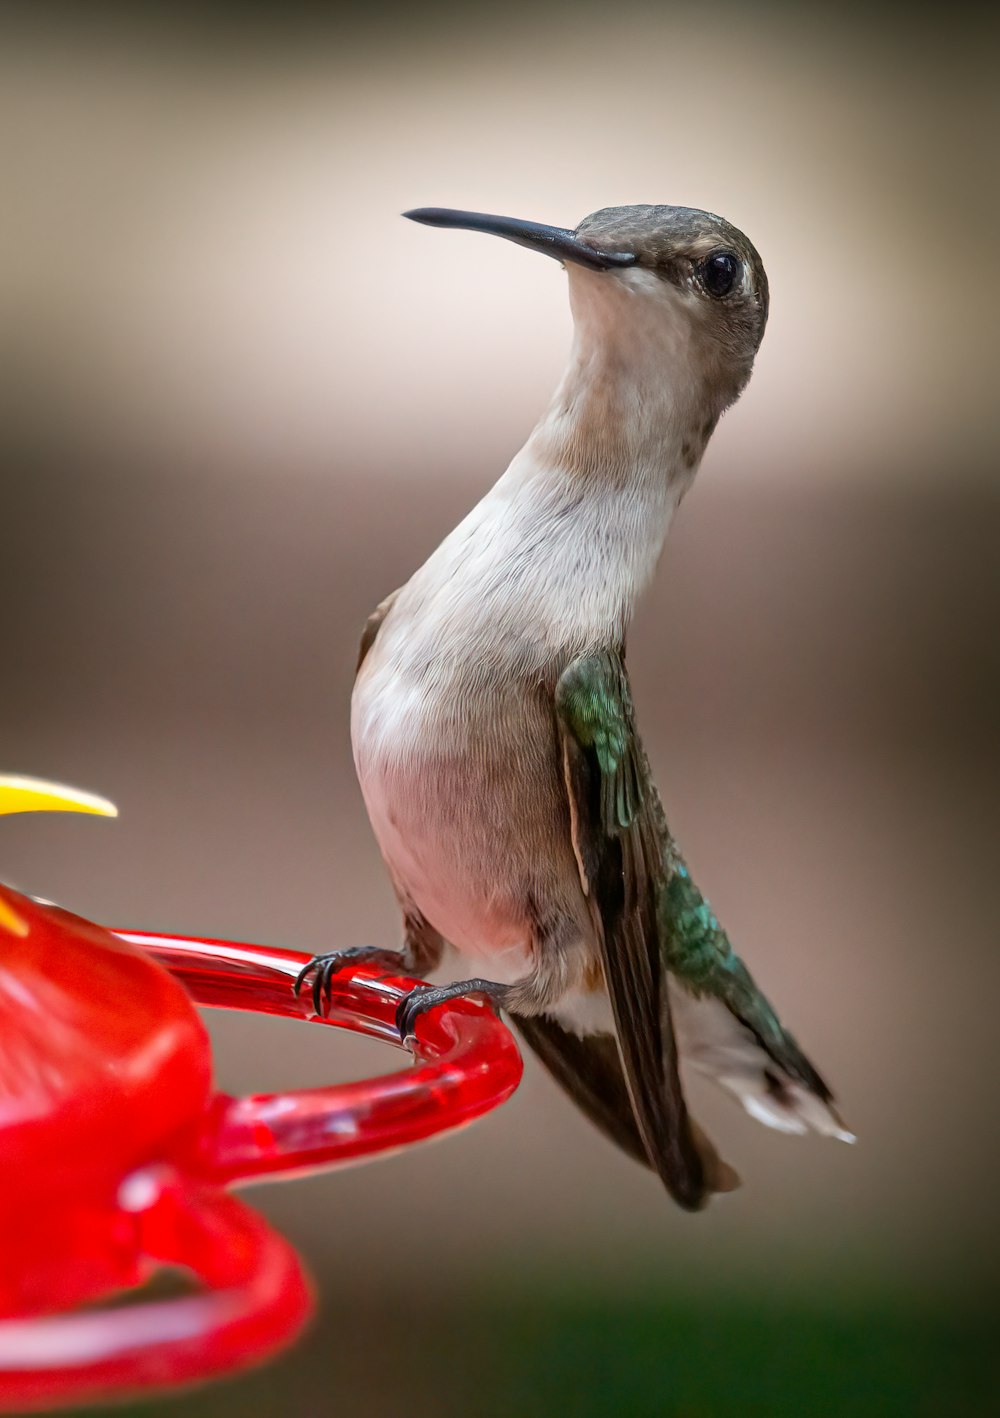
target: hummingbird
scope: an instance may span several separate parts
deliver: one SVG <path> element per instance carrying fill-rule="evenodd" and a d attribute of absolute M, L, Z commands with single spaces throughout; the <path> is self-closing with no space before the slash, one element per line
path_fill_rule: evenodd
<path fill-rule="evenodd" d="M 817 1132 L 852 1142 L 826 1084 L 756 984 L 696 885 L 668 825 L 637 727 L 626 661 L 627 633 L 635 602 L 654 574 L 675 509 L 690 488 L 713 429 L 747 384 L 768 317 L 768 283 L 760 257 L 744 234 L 715 214 L 679 206 L 639 205 L 601 209 L 572 230 L 487 214 L 426 207 L 403 214 L 422 225 L 494 234 L 558 260 L 567 272 L 574 333 L 568 366 L 543 417 L 499 480 L 405 584 L 381 601 L 364 627 L 350 712 L 354 760 L 368 814 L 403 915 L 402 952 L 358 948 L 317 956 L 302 973 L 320 1013 L 335 971 L 364 955 L 421 977 L 448 960 L 455 982 L 417 987 L 401 1001 L 396 1021 L 405 1042 L 420 1014 L 458 995 L 481 991 L 512 1020 L 528 1045 L 590 1120 L 625 1152 L 654 1171 L 680 1207 L 698 1211 L 713 1193 L 735 1189 L 740 1179 L 688 1111 L 681 1079 L 688 1068 L 710 1077 L 762 1123 L 787 1133 Z"/>

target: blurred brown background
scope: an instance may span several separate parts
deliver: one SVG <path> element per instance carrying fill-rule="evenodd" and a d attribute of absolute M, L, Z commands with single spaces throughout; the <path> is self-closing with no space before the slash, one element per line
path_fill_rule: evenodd
<path fill-rule="evenodd" d="M 599 205 L 660 200 L 718 209 L 751 234 L 771 274 L 772 320 L 749 391 L 719 429 L 629 642 L 638 709 L 674 828 L 733 937 L 837 1091 L 860 1140 L 854 1149 L 765 1133 L 726 1100 L 697 1090 L 699 1109 L 745 1179 L 744 1190 L 693 1219 L 671 1208 L 657 1185 L 594 1134 L 531 1063 L 511 1105 L 467 1134 L 368 1168 L 257 1191 L 252 1198 L 301 1246 L 319 1282 L 323 1317 L 299 1350 L 264 1373 L 157 1405 L 156 1412 L 641 1414 L 989 1412 L 984 1362 L 996 1272 L 996 713 L 1000 438 L 996 406 L 995 37 L 973 11 L 896 23 L 889 11 L 508 5 L 480 19 L 439 7 L 314 20 L 298 9 L 203 9 L 197 21 L 146 9 L 5 10 L 0 76 L 5 214 L 0 229 L 0 356 L 3 360 L 0 765 L 105 792 L 121 807 L 117 823 L 22 817 L 2 824 L 3 876 L 105 922 L 323 947 L 397 940 L 395 907 L 353 777 L 347 709 L 360 625 L 499 474 L 546 402 L 569 343 L 564 278 L 556 266 L 500 242 L 410 227 L 396 213 L 420 203 L 482 208 L 570 225 Z M 384 1049 L 270 1021 L 213 1017 L 220 1082 L 233 1091 L 321 1081 L 390 1067 Z"/>

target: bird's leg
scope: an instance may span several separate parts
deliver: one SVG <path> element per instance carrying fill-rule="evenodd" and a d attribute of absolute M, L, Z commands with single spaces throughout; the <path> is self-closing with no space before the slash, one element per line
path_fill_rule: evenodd
<path fill-rule="evenodd" d="M 296 995 L 312 975 L 312 998 L 316 1015 L 324 1015 L 324 1001 L 328 1003 L 332 980 L 343 968 L 360 963 L 378 964 L 391 974 L 422 976 L 437 967 L 443 950 L 443 940 L 416 911 L 407 910 L 404 916 L 404 942 L 400 950 L 372 946 L 352 947 L 315 956 L 299 973 L 292 989 Z"/>
<path fill-rule="evenodd" d="M 478 977 L 441 986 L 418 986 L 407 994 L 397 1007 L 396 1024 L 401 1040 L 405 1045 L 414 1035 L 414 1025 L 417 1018 L 428 1011 L 451 1000 L 477 993 L 485 994 L 497 1009 L 505 1006 L 513 986 L 494 983 Z"/>
<path fill-rule="evenodd" d="M 504 1009 L 528 1016 L 540 1014 L 563 995 L 568 983 L 568 960 L 565 951 L 556 947 L 567 932 L 566 923 L 560 922 L 551 930 L 537 930 L 533 942 L 533 965 L 525 976 L 507 984 L 476 978 L 456 982 L 442 986 L 418 986 L 401 1001 L 396 1013 L 397 1028 L 404 1043 L 413 1036 L 413 1024 L 420 1015 L 450 1000 L 475 993 L 485 994 L 496 1009 Z M 576 928 L 570 923 L 570 932 Z"/>
<path fill-rule="evenodd" d="M 325 1005 L 329 1000 L 332 980 L 341 971 L 349 966 L 361 963 L 377 964 L 394 973 L 404 973 L 402 952 L 374 946 L 358 946 L 321 954 L 313 957 L 297 975 L 292 991 L 297 995 L 311 975 L 311 989 L 314 1012 L 321 1017 L 325 1012 Z"/>

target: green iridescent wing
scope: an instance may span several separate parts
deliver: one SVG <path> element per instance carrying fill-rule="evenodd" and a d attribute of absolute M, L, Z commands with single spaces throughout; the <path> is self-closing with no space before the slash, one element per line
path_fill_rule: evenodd
<path fill-rule="evenodd" d="M 664 883 L 663 856 L 658 825 L 659 807 L 644 754 L 635 731 L 631 696 L 624 664 L 616 652 L 602 652 L 572 661 L 560 678 L 554 692 L 574 845 L 583 886 L 589 901 L 617 1033 L 622 1064 L 636 1122 L 651 1163 L 674 1198 L 686 1209 L 700 1209 L 712 1185 L 705 1166 L 714 1155 L 696 1140 L 681 1088 L 664 963 L 659 941 L 658 906 Z"/>

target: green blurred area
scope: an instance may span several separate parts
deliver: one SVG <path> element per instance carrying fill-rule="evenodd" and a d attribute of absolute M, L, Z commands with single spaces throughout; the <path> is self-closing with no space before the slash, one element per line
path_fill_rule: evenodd
<path fill-rule="evenodd" d="M 997 1410 L 995 1328 L 983 1310 L 966 1316 L 910 1310 L 905 1304 L 825 1307 L 821 1301 L 802 1306 L 760 1298 L 688 1303 L 648 1298 L 603 1300 L 594 1294 L 559 1291 L 439 1300 L 421 1297 L 419 1279 L 401 1276 L 397 1299 L 390 1309 L 337 1311 L 331 1305 L 305 1342 L 275 1365 L 242 1378 L 152 1403 L 96 1410 L 123 1418 L 184 1413 L 185 1418 L 221 1418 L 230 1413 L 280 1413 L 305 1418 L 331 1413 L 369 1418 L 605 1418 L 786 1418 L 939 1418 L 983 1418 Z"/>

